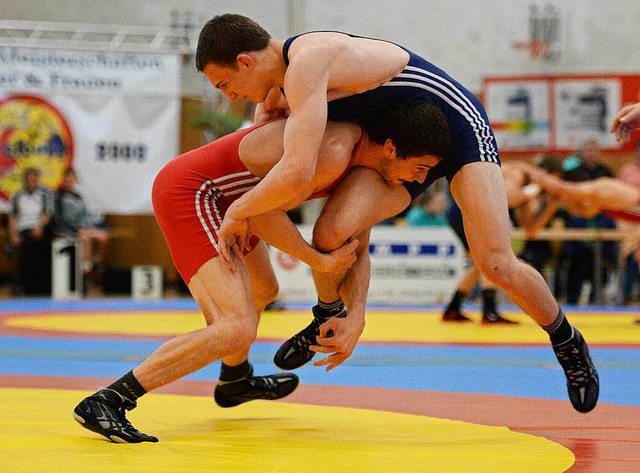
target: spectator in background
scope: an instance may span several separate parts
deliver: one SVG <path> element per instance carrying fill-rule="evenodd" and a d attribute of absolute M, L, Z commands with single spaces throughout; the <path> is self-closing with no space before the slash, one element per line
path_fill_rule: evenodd
<path fill-rule="evenodd" d="M 13 196 L 11 206 L 11 211 L 8 217 L 9 231 L 11 244 L 18 252 L 15 286 L 14 290 L 16 295 L 43 295 L 50 294 L 50 268 L 51 252 L 49 226 L 53 209 L 51 194 L 48 189 L 41 187 L 39 183 L 40 173 L 38 169 L 32 167 L 24 170 L 23 178 L 25 187 Z"/>
<path fill-rule="evenodd" d="M 582 301 L 581 296 L 585 290 L 588 295 L 588 302 L 593 302 L 594 272 L 595 242 L 589 241 L 565 241 L 562 246 L 559 266 L 562 277 L 558 278 L 558 282 L 566 287 L 555 288 L 557 292 L 566 292 L 567 304 L 576 304 Z M 565 228 L 616 228 L 615 221 L 601 213 L 591 216 L 580 216 L 563 208 L 558 213 L 559 218 L 563 220 Z M 606 280 L 610 273 L 610 269 L 616 267 L 618 244 L 608 241 L 602 243 L 602 281 Z M 577 168 L 565 173 L 564 179 L 573 182 L 579 182 L 592 180 L 588 171 L 583 168 Z"/>
<path fill-rule="evenodd" d="M 603 177 L 614 177 L 614 173 L 606 166 L 602 162 L 602 154 L 596 139 L 590 139 L 585 142 L 581 149 L 578 160 L 573 160 L 573 158 L 568 158 L 565 162 L 564 170 L 568 174 L 576 172 L 579 177 L 573 180 L 591 180 Z"/>
<path fill-rule="evenodd" d="M 438 227 L 447 225 L 446 210 L 446 206 L 448 199 L 447 195 L 441 191 L 426 191 L 415 200 L 410 207 L 406 215 L 405 221 L 407 227 Z"/>
<path fill-rule="evenodd" d="M 63 180 L 54 198 L 54 232 L 56 236 L 76 239 L 81 243 L 82 261 L 82 267 L 85 283 L 89 285 L 101 282 L 110 234 L 109 230 L 101 219 L 89 212 L 82 196 L 76 191 L 77 175 L 73 168 L 67 168 L 64 174 Z"/>

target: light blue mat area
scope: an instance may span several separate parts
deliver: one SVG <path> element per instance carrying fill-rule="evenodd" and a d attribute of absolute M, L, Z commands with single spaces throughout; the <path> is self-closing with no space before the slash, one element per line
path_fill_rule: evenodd
<path fill-rule="evenodd" d="M 567 396 L 564 376 L 550 347 L 501 347 L 487 346 L 477 347 L 442 345 L 384 345 L 364 344 L 357 347 L 352 356 L 345 364 L 328 373 L 310 364 L 296 371 L 302 382 L 308 384 L 337 385 L 477 393 L 565 400 Z M 12 337 L 0 337 L 0 375 L 107 377 L 118 378 L 133 368 L 162 343 L 157 341 Z M 634 406 L 640 406 L 637 388 L 640 384 L 640 349 L 592 347 L 591 353 L 599 371 L 601 382 L 600 402 Z M 277 372 L 271 358 L 279 347 L 278 343 L 258 341 L 254 344 L 250 358 L 258 375 Z M 196 380 L 217 380 L 219 363 L 215 363 L 187 377 Z"/>
<path fill-rule="evenodd" d="M 172 310 L 183 311 L 198 310 L 197 303 L 190 297 L 156 300 L 135 300 L 129 297 L 115 298 L 103 298 L 60 301 L 46 298 L 5 299 L 0 301 L 0 313 L 33 312 L 51 312 L 95 311 Z M 439 312 L 443 310 L 443 305 L 389 305 L 367 304 L 368 310 L 402 311 L 412 312 L 419 311 L 434 311 Z M 638 307 L 626 306 L 575 306 L 563 305 L 564 311 L 569 312 L 575 309 L 581 312 L 613 312 L 638 314 Z M 286 308 L 292 310 L 310 310 L 313 305 L 302 303 L 287 303 Z M 520 311 L 514 304 L 502 304 L 499 309 L 506 311 Z M 480 307 L 476 304 L 470 303 L 464 305 L 464 309 L 477 311 Z"/>

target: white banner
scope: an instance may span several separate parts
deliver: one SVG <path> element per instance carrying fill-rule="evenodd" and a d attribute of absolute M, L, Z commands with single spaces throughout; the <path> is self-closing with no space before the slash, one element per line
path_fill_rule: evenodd
<path fill-rule="evenodd" d="M 116 93 L 140 95 L 177 95 L 180 91 L 180 57 L 176 55 L 161 55 L 130 53 L 120 53 L 54 50 L 30 48 L 0 47 L 0 89 L 11 92 L 42 94 L 66 92 L 75 93 Z"/>
<path fill-rule="evenodd" d="M 179 98 L 155 97 L 106 97 L 66 96 L 60 106 L 72 123 L 76 137 L 74 166 L 79 178 L 78 189 L 85 199 L 89 208 L 96 212 L 124 214 L 152 213 L 151 190 L 153 180 L 161 168 L 178 154 Z"/>
<path fill-rule="evenodd" d="M 448 300 L 455 290 L 463 272 L 466 259 L 464 249 L 455 235 L 449 227 L 429 228 L 398 228 L 382 226 L 377 226 L 372 229 L 369 249 L 371 261 L 371 280 L 368 299 L 369 303 L 401 305 L 441 304 Z M 280 288 L 280 294 L 285 302 L 315 303 L 317 296 L 309 267 L 300 261 L 272 248 L 271 257 Z M 300 226 L 300 232 L 309 241 L 312 231 L 312 226 Z"/>
<path fill-rule="evenodd" d="M 59 185 L 64 169 L 73 165 L 79 176 L 78 190 L 93 212 L 101 214 L 152 214 L 151 189 L 153 180 L 160 169 L 178 153 L 180 102 L 179 60 L 178 56 L 92 52 L 58 51 L 21 48 L 0 48 L 0 211 L 6 211 L 12 195 L 21 187 L 21 174 L 27 166 L 41 169 L 41 184 L 55 190 Z"/>

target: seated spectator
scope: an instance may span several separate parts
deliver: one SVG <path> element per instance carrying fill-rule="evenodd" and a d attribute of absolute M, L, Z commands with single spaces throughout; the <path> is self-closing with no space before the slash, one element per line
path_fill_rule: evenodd
<path fill-rule="evenodd" d="M 412 204 L 405 217 L 407 227 L 429 227 L 446 226 L 448 222 L 446 215 L 446 208 L 448 197 L 443 191 L 434 191 L 432 192 L 426 192 L 419 196 Z"/>
<path fill-rule="evenodd" d="M 602 177 L 613 177 L 614 174 L 610 168 L 603 164 L 603 156 L 597 141 L 594 139 L 588 139 L 583 145 L 576 161 L 575 157 L 566 158 L 564 165 L 564 171 L 568 174 L 574 171 L 581 176 L 585 176 L 584 180 L 590 180 Z"/>
<path fill-rule="evenodd" d="M 50 294 L 51 278 L 51 250 L 49 230 L 49 225 L 52 213 L 52 199 L 49 190 L 39 185 L 40 171 L 35 168 L 26 168 L 23 175 L 24 187 L 12 197 L 11 211 L 8 217 L 9 231 L 11 245 L 17 250 L 18 256 L 14 291 L 16 295 L 45 295 Z"/>
<path fill-rule="evenodd" d="M 56 236 L 78 239 L 81 245 L 82 257 L 82 268 L 86 284 L 99 283 L 103 274 L 110 232 L 103 221 L 89 212 L 81 195 L 76 192 L 77 176 L 74 168 L 68 168 L 65 172 L 62 182 L 54 197 L 54 232 Z"/>

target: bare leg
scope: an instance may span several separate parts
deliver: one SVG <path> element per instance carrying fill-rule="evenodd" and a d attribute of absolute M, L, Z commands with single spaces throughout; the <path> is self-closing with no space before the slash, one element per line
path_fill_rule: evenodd
<path fill-rule="evenodd" d="M 255 339 L 257 330 L 258 319 L 251 296 L 252 289 L 248 271 L 245 265 L 235 257 L 236 273 L 229 272 L 218 256 L 205 263 L 190 280 L 189 287 L 205 318 L 207 327 L 177 337 L 165 343 L 133 370 L 133 374 L 147 392 L 167 384 L 195 371 L 220 358 L 248 349 Z"/>
<path fill-rule="evenodd" d="M 266 305 L 272 301 L 277 297 L 279 289 L 277 280 L 270 261 L 267 246 L 264 242 L 260 242 L 249 254 L 245 256 L 245 262 L 250 275 L 255 311 L 259 318 Z M 236 353 L 223 357 L 222 360 L 227 366 L 236 366 L 248 360 L 250 348 L 246 348 Z"/>
<path fill-rule="evenodd" d="M 337 249 L 350 239 L 383 220 L 396 215 L 404 209 L 410 202 L 410 196 L 402 186 L 390 186 L 374 171 L 364 168 L 354 168 L 343 181 L 335 192 L 328 200 L 314 228 L 313 239 L 313 244 L 319 251 L 331 251 Z M 341 274 L 312 271 L 319 299 L 328 302 L 335 301 L 340 297 L 339 288 L 347 273 Z"/>
<path fill-rule="evenodd" d="M 479 270 L 492 282 L 507 292 L 510 298 L 538 323 L 543 326 L 551 325 L 558 316 L 559 308 L 544 279 L 535 269 L 516 258 L 511 246 L 511 227 L 509 221 L 506 195 L 502 174 L 499 167 L 489 163 L 478 162 L 464 165 L 451 181 L 451 190 L 456 201 L 462 210 L 465 228 L 469 229 L 467 236 L 473 258 Z"/>

